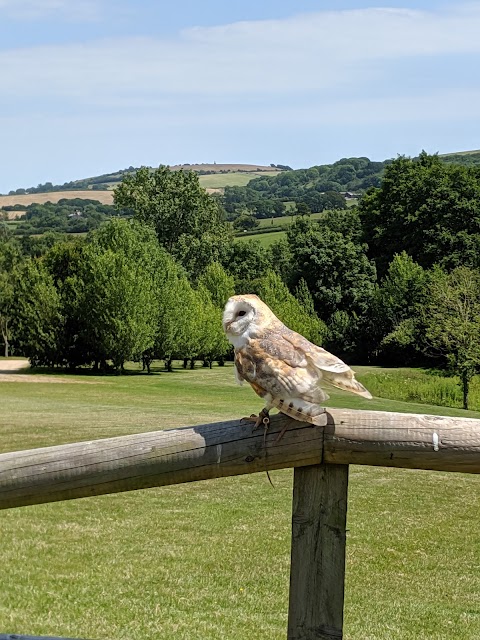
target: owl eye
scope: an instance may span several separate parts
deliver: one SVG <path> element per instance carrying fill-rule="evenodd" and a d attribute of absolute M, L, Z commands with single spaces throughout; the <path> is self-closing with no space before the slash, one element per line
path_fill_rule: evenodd
<path fill-rule="evenodd" d="M 241 317 L 246 315 L 246 311 L 242 310 L 238 312 L 237 315 L 237 316 Z"/>

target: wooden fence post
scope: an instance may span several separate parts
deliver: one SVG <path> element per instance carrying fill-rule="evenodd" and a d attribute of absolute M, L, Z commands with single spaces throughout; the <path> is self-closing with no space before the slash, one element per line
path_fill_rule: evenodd
<path fill-rule="evenodd" d="M 348 477 L 348 465 L 321 464 L 294 468 L 290 592 L 288 626 L 288 640 L 340 640 L 343 636 L 343 615 Z"/>

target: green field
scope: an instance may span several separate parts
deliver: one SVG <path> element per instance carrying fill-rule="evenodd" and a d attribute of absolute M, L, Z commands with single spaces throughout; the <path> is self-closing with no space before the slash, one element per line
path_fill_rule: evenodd
<path fill-rule="evenodd" d="M 2 584 L 0 603 L 0 632 L 134 640 L 183 639 L 284 640 L 286 632 L 289 566 L 292 471 L 273 471 L 274 490 L 263 473 L 60 503 L 27 507 L 0 512 Z M 473 639 L 480 637 L 480 536 L 477 523 L 480 504 L 478 477 L 466 475 L 352 466 L 350 474 L 345 629 L 345 640 Z M 114 377 L 47 375 L 30 378 L 19 373 L 13 382 L 0 381 L 0 445 L 2 452 L 233 418 L 261 409 L 261 402 L 249 388 L 235 386 L 231 365 L 224 368 Z M 333 391 L 330 405 L 480 417 L 476 414 L 382 399 L 369 401 Z"/>
<path fill-rule="evenodd" d="M 237 236 L 236 240 L 241 242 L 245 241 L 254 240 L 258 240 L 263 246 L 267 247 L 276 241 L 285 236 L 285 231 L 276 231 L 278 232 L 256 234 L 254 235 L 249 235 Z"/>
<path fill-rule="evenodd" d="M 266 233 L 261 233 L 238 235 L 237 239 L 241 241 L 245 241 L 254 239 L 258 240 L 264 246 L 268 246 L 277 240 L 285 236 L 285 231 L 278 231 L 268 232 L 267 230 L 273 227 L 277 228 L 282 226 L 286 230 L 291 223 L 295 220 L 297 216 L 288 215 L 288 216 L 273 218 L 273 223 L 271 218 L 260 219 L 258 229 L 265 229 Z M 325 214 L 323 211 L 318 213 L 314 213 L 309 216 L 309 220 L 320 220 Z"/>
<path fill-rule="evenodd" d="M 246 186 L 251 180 L 255 178 L 275 175 L 279 175 L 279 171 L 262 171 L 260 172 L 232 172 L 213 174 L 199 175 L 199 181 L 202 187 L 207 188 L 223 188 L 226 186 Z"/>

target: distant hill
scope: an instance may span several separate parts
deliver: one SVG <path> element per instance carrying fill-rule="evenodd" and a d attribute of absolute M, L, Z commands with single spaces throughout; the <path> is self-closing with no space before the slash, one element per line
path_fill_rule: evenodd
<path fill-rule="evenodd" d="M 261 175 L 274 175 L 291 168 L 283 165 L 269 165 L 271 166 L 244 164 L 187 164 L 170 166 L 171 170 L 182 170 L 193 171 L 202 176 L 213 176 L 224 177 L 216 182 L 211 188 L 218 188 L 217 183 L 221 186 L 228 184 L 246 184 L 251 177 Z M 91 190 L 96 191 L 104 191 L 113 189 L 125 176 L 136 172 L 138 168 L 130 167 L 110 173 L 67 182 L 61 185 L 55 185 L 50 182 L 33 187 L 24 188 L 9 192 L 8 196 L 65 191 Z M 233 179 L 233 175 L 241 175 L 244 180 Z M 204 179 L 206 189 L 210 187 L 208 180 Z"/>
<path fill-rule="evenodd" d="M 459 152 L 448 154 L 443 154 L 439 155 L 440 159 L 445 162 L 450 163 L 459 164 L 465 166 L 480 165 L 480 150 L 471 151 Z"/>
<path fill-rule="evenodd" d="M 73 200 L 74 199 L 92 199 L 104 204 L 113 204 L 113 191 L 105 190 L 107 191 L 77 190 L 71 190 L 69 191 L 55 191 L 36 193 L 28 193 L 24 194 L 0 196 L 0 209 L 16 205 L 27 206 L 33 204 L 45 204 L 46 202 L 57 203 L 63 199 Z"/>
<path fill-rule="evenodd" d="M 248 211 L 258 218 L 271 217 L 285 215 L 287 202 L 306 205 L 311 212 L 320 212 L 327 208 L 340 208 L 346 204 L 337 199 L 340 194 L 351 201 L 360 196 L 370 187 L 379 187 L 386 167 L 392 160 L 376 162 L 366 157 L 352 157 L 339 160 L 332 164 L 315 166 L 305 169 L 286 171 L 274 177 L 261 176 L 252 180 L 246 186 L 226 186 L 224 190 L 224 206 L 230 219 L 234 219 L 240 212 Z M 443 162 L 460 164 L 465 166 L 480 165 L 480 151 L 469 151 L 439 156 Z"/>
<path fill-rule="evenodd" d="M 194 171 L 199 175 L 200 183 L 210 192 L 225 193 L 227 205 L 231 201 L 232 207 L 261 199 L 298 200 L 307 191 L 313 192 L 332 191 L 361 193 L 370 186 L 379 186 L 385 166 L 391 161 L 374 162 L 366 158 L 344 158 L 332 164 L 314 166 L 307 169 L 293 170 L 286 165 L 222 164 L 184 164 L 171 166 L 171 170 L 187 170 Z M 14 205 L 28 206 L 33 203 L 57 202 L 61 199 L 87 198 L 97 200 L 103 204 L 113 204 L 113 189 L 125 176 L 135 172 L 137 168 L 131 166 L 114 172 L 68 182 L 61 185 L 53 185 L 50 181 L 45 184 L 9 192 L 8 196 L 0 196 L 0 209 Z M 480 149 L 440 155 L 441 159 L 445 162 L 467 165 L 480 165 Z M 250 196 L 243 190 L 247 186 Z"/>

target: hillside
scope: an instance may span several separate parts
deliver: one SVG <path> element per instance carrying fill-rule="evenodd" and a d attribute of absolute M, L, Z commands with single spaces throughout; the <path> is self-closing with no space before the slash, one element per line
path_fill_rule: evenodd
<path fill-rule="evenodd" d="M 180 170 L 193 171 L 204 177 L 202 182 L 206 188 L 215 188 L 222 187 L 226 184 L 246 184 L 251 176 L 266 175 L 276 175 L 288 167 L 271 165 L 233 164 L 217 164 L 186 164 L 170 166 L 171 170 Z M 137 168 L 131 166 L 126 169 L 119 170 L 114 172 L 67 182 L 62 185 L 54 185 L 50 182 L 33 187 L 23 188 L 8 192 L 8 196 L 32 194 L 82 190 L 105 191 L 114 188 L 125 176 L 135 172 Z M 207 176 L 218 176 L 217 180 L 211 186 L 208 182 Z M 242 175 L 243 180 L 228 179 L 235 175 Z M 225 176 L 225 181 L 218 178 Z"/>
<path fill-rule="evenodd" d="M 341 208 L 346 205 L 337 200 L 334 195 L 344 194 L 350 200 L 362 195 L 368 188 L 380 186 L 385 168 L 393 160 L 387 160 L 380 162 L 372 161 L 366 157 L 342 158 L 333 164 L 313 166 L 307 169 L 300 169 L 283 172 L 275 177 L 261 176 L 252 180 L 244 187 L 226 186 L 224 193 L 224 206 L 231 220 L 245 210 L 260 218 L 285 214 L 284 203 L 301 203 L 312 212 L 320 212 L 327 208 Z M 467 151 L 439 156 L 441 161 L 466 166 L 480 165 L 480 151 Z"/>
<path fill-rule="evenodd" d="M 450 154 L 442 154 L 439 156 L 442 161 L 449 163 L 453 163 L 462 165 L 467 166 L 476 165 L 480 165 L 480 150 L 474 150 L 470 151 L 458 152 Z"/>
<path fill-rule="evenodd" d="M 0 196 L 0 209 L 17 205 L 26 206 L 33 204 L 43 204 L 50 202 L 55 204 L 64 199 L 72 200 L 73 199 L 93 199 L 103 204 L 113 204 L 113 191 L 72 190 L 70 191 L 54 191 L 42 193 Z"/>
<path fill-rule="evenodd" d="M 283 215 L 298 203 L 305 203 L 313 213 L 337 206 L 332 194 L 350 193 L 354 196 L 360 195 L 371 186 L 379 186 L 385 167 L 391 160 L 377 162 L 365 157 L 355 158 L 344 158 L 334 163 L 293 170 L 284 165 L 222 164 L 185 164 L 171 166 L 172 170 L 194 170 L 199 176 L 200 183 L 208 192 L 221 194 L 224 198 L 224 206 L 230 218 L 235 218 L 240 210 L 248 210 L 259 218 Z M 95 200 L 104 205 L 113 205 L 113 189 L 127 175 L 137 170 L 131 166 L 126 169 L 69 182 L 62 185 L 47 183 L 26 189 L 19 189 L 4 196 L 0 195 L 0 215 L 11 220 L 19 217 L 19 213 L 1 211 L 6 207 L 27 207 L 33 204 L 57 203 L 61 200 L 85 199 Z M 480 165 L 480 149 L 440 155 L 442 162 L 466 165 Z"/>

